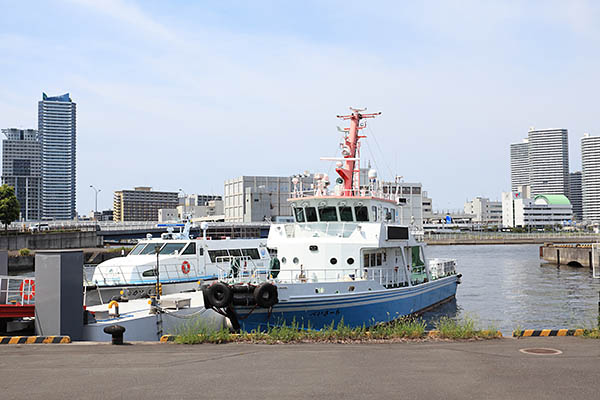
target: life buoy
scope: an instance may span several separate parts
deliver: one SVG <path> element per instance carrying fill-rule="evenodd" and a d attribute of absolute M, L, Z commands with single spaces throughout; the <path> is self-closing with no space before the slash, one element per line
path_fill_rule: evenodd
<path fill-rule="evenodd" d="M 222 308 L 228 306 L 231 302 L 233 295 L 232 289 L 226 284 L 222 282 L 217 282 L 207 288 L 206 293 L 206 299 L 210 305 L 218 308 Z"/>
<path fill-rule="evenodd" d="M 35 296 L 35 284 L 34 280 L 30 279 L 24 279 L 21 283 L 19 289 L 21 298 L 28 301 L 33 299 Z M 29 284 L 29 289 L 26 293 L 25 291 L 25 284 Z"/>
<path fill-rule="evenodd" d="M 181 264 L 181 269 L 184 274 L 188 274 L 190 271 L 191 267 L 189 262 L 187 261 L 183 261 L 182 266 Z"/>
<path fill-rule="evenodd" d="M 254 290 L 254 296 L 257 304 L 261 307 L 265 308 L 269 308 L 275 305 L 278 301 L 278 294 L 276 286 L 269 282 L 265 282 L 260 285 Z"/>

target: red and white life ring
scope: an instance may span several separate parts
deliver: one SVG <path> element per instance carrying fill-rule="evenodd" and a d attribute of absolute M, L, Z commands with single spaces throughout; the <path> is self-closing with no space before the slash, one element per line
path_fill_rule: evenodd
<path fill-rule="evenodd" d="M 32 300 L 35 296 L 35 281 L 31 279 L 24 279 L 21 283 L 19 289 L 22 299 L 27 301 Z M 28 290 L 25 290 L 25 285 L 28 284 L 29 286 Z"/>
<path fill-rule="evenodd" d="M 191 267 L 189 262 L 187 261 L 183 261 L 182 266 L 181 264 L 181 269 L 184 274 L 188 274 L 190 271 Z"/>

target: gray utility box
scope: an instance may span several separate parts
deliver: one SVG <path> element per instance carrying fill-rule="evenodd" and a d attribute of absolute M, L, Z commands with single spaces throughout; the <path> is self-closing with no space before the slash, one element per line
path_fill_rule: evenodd
<path fill-rule="evenodd" d="M 160 304 L 161 307 L 169 309 L 177 309 L 188 308 L 190 307 L 191 299 L 189 298 L 164 298 L 159 300 Z"/>
<path fill-rule="evenodd" d="M 35 301 L 35 326 L 37 335 L 65 335 L 70 336 L 72 340 L 80 340 L 83 332 L 83 252 L 79 250 L 48 250 L 46 251 L 37 251 L 35 255 L 35 282 L 36 286 Z"/>

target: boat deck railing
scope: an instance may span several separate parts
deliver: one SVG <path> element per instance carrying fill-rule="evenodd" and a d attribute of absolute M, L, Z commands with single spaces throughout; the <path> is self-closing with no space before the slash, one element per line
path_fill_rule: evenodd
<path fill-rule="evenodd" d="M 315 234 L 321 235 L 327 237 L 334 237 L 349 238 L 356 229 L 359 223 L 353 222 L 312 222 L 308 223 L 293 223 L 284 224 L 283 228 L 287 238 L 293 238 L 301 234 L 313 236 Z"/>
<path fill-rule="evenodd" d="M 35 278 L 31 277 L 23 277 L 0 275 L 0 305 L 4 304 L 15 305 L 34 304 L 35 300 Z"/>
<path fill-rule="evenodd" d="M 93 267 L 85 267 L 86 271 L 84 274 L 84 286 L 116 286 L 142 284 L 154 284 L 156 281 L 156 266 L 151 267 L 147 265 L 145 266 L 130 266 Z M 181 263 L 173 264 L 159 264 L 159 279 L 160 283 L 174 283 L 188 281 L 196 279 L 202 275 L 197 266 L 187 261 L 182 261 Z M 94 269 L 92 274 L 91 269 Z"/>
<path fill-rule="evenodd" d="M 218 279 L 223 281 L 242 282 L 263 281 L 268 278 L 268 267 L 258 267 L 250 256 L 219 256 L 215 259 L 218 272 Z"/>

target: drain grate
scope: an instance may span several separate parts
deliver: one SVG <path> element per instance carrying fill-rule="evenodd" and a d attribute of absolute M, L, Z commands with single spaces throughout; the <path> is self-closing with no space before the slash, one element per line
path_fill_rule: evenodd
<path fill-rule="evenodd" d="M 555 355 L 562 354 L 562 351 L 556 349 L 546 348 L 527 348 L 523 349 L 520 349 L 519 351 L 526 354 L 545 355 Z"/>

